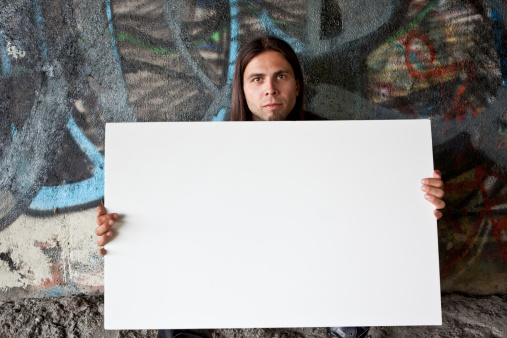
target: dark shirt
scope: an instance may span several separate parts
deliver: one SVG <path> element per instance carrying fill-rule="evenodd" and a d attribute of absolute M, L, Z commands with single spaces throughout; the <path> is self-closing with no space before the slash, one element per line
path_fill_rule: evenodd
<path fill-rule="evenodd" d="M 286 120 L 290 121 L 303 120 L 326 120 L 326 119 L 315 114 L 305 110 L 304 113 L 303 111 L 304 116 L 302 120 L 298 115 L 300 114 L 298 114 L 293 111 L 287 116 Z"/>

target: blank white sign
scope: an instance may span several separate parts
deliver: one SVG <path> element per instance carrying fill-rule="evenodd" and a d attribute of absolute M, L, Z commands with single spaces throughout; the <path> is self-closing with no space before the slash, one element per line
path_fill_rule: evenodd
<path fill-rule="evenodd" d="M 110 329 L 213 328 L 363 326 L 412 325 L 441 325 L 441 316 L 437 230 L 432 207 L 421 190 L 421 179 L 432 175 L 433 167 L 430 120 L 397 120 L 387 121 L 202 122 L 106 124 L 105 200 L 107 209 L 122 216 L 113 239 L 106 247 L 105 268 L 105 328 Z"/>

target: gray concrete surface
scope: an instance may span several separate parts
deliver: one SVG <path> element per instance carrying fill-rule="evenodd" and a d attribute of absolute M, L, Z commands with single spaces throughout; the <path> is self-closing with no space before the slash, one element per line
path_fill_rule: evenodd
<path fill-rule="evenodd" d="M 104 305 L 102 296 L 77 295 L 70 297 L 38 299 L 29 298 L 0 303 L 0 337 L 111 337 L 156 337 L 156 330 L 136 331 L 107 331 L 103 329 L 103 319 Z M 507 296 L 470 297 L 456 294 L 442 296 L 443 326 L 405 327 L 374 327 L 369 331 L 370 338 L 394 337 L 507 337 Z M 325 337 L 326 332 L 325 328 L 288 328 L 286 329 L 222 329 L 214 331 L 214 337 L 219 338 L 260 337 L 279 338 L 310 338 Z"/>

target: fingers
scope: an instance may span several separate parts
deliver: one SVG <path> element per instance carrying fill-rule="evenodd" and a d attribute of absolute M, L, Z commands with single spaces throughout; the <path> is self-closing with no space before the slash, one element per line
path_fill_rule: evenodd
<path fill-rule="evenodd" d="M 424 178 L 426 179 L 422 179 L 421 182 L 422 184 L 438 188 L 442 188 L 444 187 L 444 183 L 442 179 L 440 178 Z"/>
<path fill-rule="evenodd" d="M 118 218 L 118 214 L 114 213 L 106 214 L 106 210 L 103 206 L 99 206 L 98 208 L 97 206 L 97 213 L 96 224 L 100 226 L 107 222 L 112 220 L 113 222 Z"/>
<path fill-rule="evenodd" d="M 101 236 L 97 239 L 97 245 L 100 246 L 104 246 L 108 242 L 112 235 L 112 231 L 108 231 L 108 232 Z"/>
<path fill-rule="evenodd" d="M 109 220 L 99 226 L 95 229 L 95 233 L 97 236 L 101 236 L 105 234 L 109 231 L 111 230 L 115 223 L 115 221 L 113 220 Z"/>
<path fill-rule="evenodd" d="M 429 185 L 424 184 L 421 186 L 421 190 L 425 192 L 429 195 L 431 195 L 441 199 L 444 197 L 445 193 L 443 189 L 442 188 L 444 187 L 436 187 Z"/>
<path fill-rule="evenodd" d="M 445 194 L 444 187 L 444 183 L 441 177 L 441 173 L 438 169 L 433 172 L 433 178 L 426 178 L 421 181 L 422 185 L 420 189 L 426 193 L 424 197 L 435 206 L 434 215 L 436 219 L 440 219 L 443 214 L 439 209 L 443 209 L 446 205 L 443 199 Z"/>
<path fill-rule="evenodd" d="M 99 207 L 98 205 L 96 209 L 97 211 L 97 217 L 102 215 L 105 214 L 106 214 L 106 210 L 104 206 L 103 205 L 99 205 Z"/>
<path fill-rule="evenodd" d="M 441 199 L 433 195 L 431 195 L 427 193 L 427 194 L 424 195 L 425 198 L 434 205 L 436 209 L 443 209 L 445 206 L 445 202 Z"/>
<path fill-rule="evenodd" d="M 118 214 L 114 213 L 106 214 L 106 210 L 104 206 L 101 205 L 97 207 L 97 217 L 96 221 L 98 226 L 95 230 L 95 234 L 98 236 L 97 243 L 98 246 L 103 246 L 109 241 L 113 234 L 112 227 L 114 226 L 115 222 L 118 218 Z M 105 255 L 106 251 L 103 247 L 99 251 L 100 255 Z"/>
<path fill-rule="evenodd" d="M 438 206 L 442 206 L 442 208 L 446 205 L 442 200 L 445 194 L 444 187 L 444 183 L 441 178 L 441 174 L 439 170 L 435 170 L 433 173 L 433 178 L 426 178 L 422 179 L 421 184 L 422 182 L 421 190 L 426 192 L 426 198 L 431 202 L 439 209 Z"/>

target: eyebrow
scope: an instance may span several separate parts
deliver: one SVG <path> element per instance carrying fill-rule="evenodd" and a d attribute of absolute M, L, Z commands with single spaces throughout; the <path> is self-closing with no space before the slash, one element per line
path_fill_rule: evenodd
<path fill-rule="evenodd" d="M 249 79 L 257 77 L 263 77 L 267 75 L 264 73 L 254 73 L 247 76 L 247 79 Z M 281 69 L 277 71 L 274 74 L 275 77 L 281 74 L 288 73 L 289 73 L 289 70 L 285 69 Z"/>

